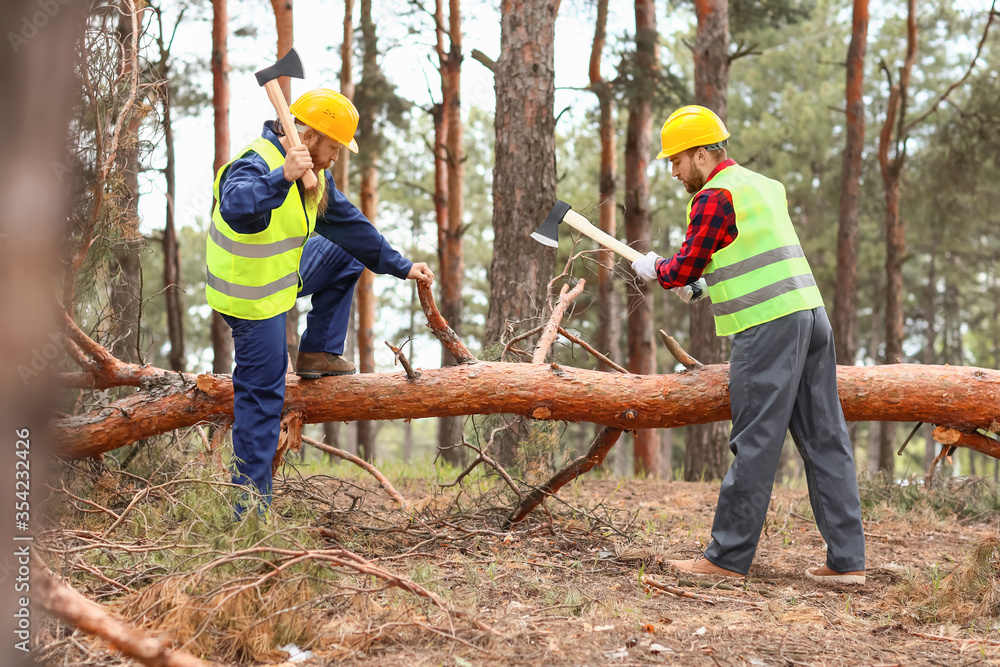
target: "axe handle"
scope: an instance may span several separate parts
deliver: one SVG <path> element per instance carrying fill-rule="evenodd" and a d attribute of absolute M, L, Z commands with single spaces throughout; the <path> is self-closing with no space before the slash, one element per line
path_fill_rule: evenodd
<path fill-rule="evenodd" d="M 289 107 L 281 90 L 277 79 L 273 79 L 265 84 L 264 88 L 281 121 L 282 128 L 292 147 L 300 145 L 300 139 L 296 128 L 294 119 L 290 112 Z M 310 190 L 317 186 L 317 178 L 313 170 L 307 170 L 301 178 L 306 189 Z"/>
<path fill-rule="evenodd" d="M 642 253 L 614 238 L 593 225 L 585 218 L 574 211 L 569 209 L 563 218 L 563 222 L 607 248 L 613 251 L 632 262 L 637 260 L 644 256 Z"/>

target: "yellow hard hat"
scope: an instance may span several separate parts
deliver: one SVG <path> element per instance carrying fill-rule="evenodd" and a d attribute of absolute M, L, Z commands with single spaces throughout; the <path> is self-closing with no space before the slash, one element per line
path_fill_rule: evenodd
<path fill-rule="evenodd" d="M 358 153 L 358 146 L 354 138 L 359 121 L 359 113 L 351 101 L 339 92 L 321 88 L 306 92 L 295 100 L 290 107 L 290 111 L 296 119 L 328 137 L 348 147 L 354 153 Z"/>
<path fill-rule="evenodd" d="M 713 145 L 725 141 L 730 135 L 721 119 L 710 109 L 697 105 L 688 105 L 677 110 L 668 117 L 661 130 L 662 149 L 656 159 L 668 158 L 690 148 Z"/>

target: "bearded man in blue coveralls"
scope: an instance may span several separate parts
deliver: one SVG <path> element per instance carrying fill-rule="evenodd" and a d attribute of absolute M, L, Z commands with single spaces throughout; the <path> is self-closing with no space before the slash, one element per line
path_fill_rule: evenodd
<path fill-rule="evenodd" d="M 207 295 L 209 304 L 221 314 L 232 330 L 235 351 L 234 390 L 234 483 L 254 488 L 266 509 L 272 499 L 272 463 L 278 444 L 288 362 L 285 316 L 299 296 L 312 295 L 312 307 L 300 342 L 295 373 L 306 379 L 355 373 L 354 364 L 342 358 L 354 288 L 363 269 L 430 284 L 435 276 L 425 263 L 414 263 L 397 252 L 353 204 L 339 191 L 327 170 L 344 146 L 357 153 L 355 138 L 359 112 L 346 97 L 329 89 L 316 89 L 303 94 L 290 106 L 302 143 L 293 147 L 278 121 L 264 123 L 262 134 L 219 170 L 215 180 L 213 220 L 207 243 Z M 306 191 L 301 178 L 309 169 L 317 176 L 318 186 Z M 246 497 L 237 504 L 238 515 L 245 511 Z"/>
<path fill-rule="evenodd" d="M 673 174 L 693 196 L 688 206 L 688 232 L 682 248 L 668 260 L 651 252 L 632 264 L 638 276 L 672 290 L 686 303 L 710 297 L 718 336 L 732 336 L 729 385 L 733 425 L 729 445 L 736 457 L 722 483 L 710 543 L 701 556 L 669 562 L 679 570 L 691 574 L 744 578 L 753 560 L 765 519 L 784 436 L 789 429 L 804 463 L 810 500 L 819 531 L 827 544 L 826 564 L 806 569 L 807 578 L 828 583 L 865 584 L 865 546 L 853 453 L 838 394 L 833 334 L 820 293 L 791 222 L 783 185 L 728 160 L 725 146 L 730 135 L 720 118 L 706 107 L 690 105 L 673 112 L 661 130 L 662 149 L 657 159 L 669 158 Z"/>

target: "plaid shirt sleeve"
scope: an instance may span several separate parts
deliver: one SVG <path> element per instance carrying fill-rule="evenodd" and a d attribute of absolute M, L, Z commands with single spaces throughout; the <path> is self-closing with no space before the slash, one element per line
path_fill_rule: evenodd
<path fill-rule="evenodd" d="M 701 191 L 695 195 L 691 209 L 690 221 L 685 241 L 679 250 L 670 258 L 661 259 L 657 264 L 658 281 L 665 288 L 673 288 L 691 284 L 700 278 L 713 253 L 728 245 L 736 238 L 735 214 L 730 193 L 726 190 L 709 188 Z"/>

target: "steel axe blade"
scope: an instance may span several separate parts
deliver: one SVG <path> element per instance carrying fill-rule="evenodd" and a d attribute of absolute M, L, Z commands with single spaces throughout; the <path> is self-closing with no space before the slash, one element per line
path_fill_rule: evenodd
<path fill-rule="evenodd" d="M 286 76 L 294 78 L 304 78 L 304 72 L 300 58 L 293 47 L 287 54 L 272 65 L 256 72 L 255 75 L 258 85 L 263 86 L 268 82 L 282 76 Z"/>

